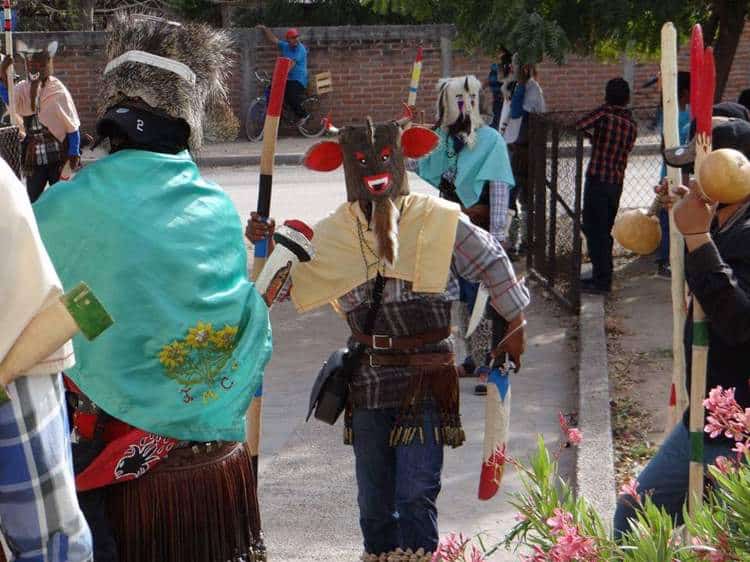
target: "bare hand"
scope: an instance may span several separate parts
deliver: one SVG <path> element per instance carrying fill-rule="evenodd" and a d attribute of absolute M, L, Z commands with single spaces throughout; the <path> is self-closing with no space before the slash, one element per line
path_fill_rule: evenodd
<path fill-rule="evenodd" d="M 81 163 L 81 159 L 80 155 L 76 155 L 74 156 L 70 156 L 68 160 L 71 170 L 74 171 L 78 170 L 82 167 Z"/>
<path fill-rule="evenodd" d="M 525 321 L 523 313 L 520 313 L 517 317 L 510 322 L 506 333 L 510 335 L 494 349 L 491 354 L 493 358 L 496 358 L 504 353 L 508 354 L 511 360 L 516 366 L 516 371 L 519 371 L 521 367 L 521 357 L 526 348 L 526 334 L 524 325 Z"/>
<path fill-rule="evenodd" d="M 709 232 L 712 221 L 715 213 L 716 205 L 712 204 L 704 199 L 697 182 L 694 180 L 690 182 L 690 189 L 681 186 L 675 190 L 677 196 L 682 199 L 675 204 L 673 213 L 676 228 L 684 235 L 695 235 Z"/>
<path fill-rule="evenodd" d="M 252 212 L 247 224 L 245 231 L 245 236 L 254 244 L 262 240 L 271 238 L 275 231 L 275 223 L 274 219 L 270 218 L 264 220 L 257 212 Z"/>

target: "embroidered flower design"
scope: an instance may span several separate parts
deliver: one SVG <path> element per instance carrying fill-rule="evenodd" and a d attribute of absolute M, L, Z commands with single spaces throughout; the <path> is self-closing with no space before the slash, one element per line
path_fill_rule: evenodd
<path fill-rule="evenodd" d="M 183 342 L 175 341 L 163 347 L 159 354 L 159 361 L 168 369 L 175 369 L 184 363 L 188 351 Z"/>
<path fill-rule="evenodd" d="M 206 347 L 214 334 L 212 325 L 209 323 L 198 322 L 196 326 L 190 329 L 187 338 L 187 342 L 190 347 L 197 348 Z"/>
<path fill-rule="evenodd" d="M 224 350 L 233 348 L 234 346 L 238 330 L 237 326 L 225 326 L 224 328 L 218 331 L 214 332 L 210 335 L 210 341 L 218 348 Z"/>
<path fill-rule="evenodd" d="M 198 321 L 195 326 L 189 328 L 184 339 L 175 340 L 164 345 L 158 353 L 158 358 L 164 369 L 165 375 L 177 383 L 185 404 L 205 404 L 218 399 L 220 391 L 227 391 L 235 385 L 225 370 L 232 358 L 232 354 L 236 346 L 238 326 L 225 325 L 221 330 L 214 330 L 212 324 Z M 236 370 L 236 361 L 232 361 L 231 370 Z M 199 401 L 192 398 L 200 397 Z"/>

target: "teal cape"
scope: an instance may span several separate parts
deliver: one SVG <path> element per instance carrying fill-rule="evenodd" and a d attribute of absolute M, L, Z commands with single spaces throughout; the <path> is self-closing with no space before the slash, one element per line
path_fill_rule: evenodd
<path fill-rule="evenodd" d="M 501 181 L 513 187 L 515 182 L 511 167 L 506 144 L 499 132 L 487 125 L 476 130 L 476 142 L 473 148 L 466 146 L 459 152 L 457 162 L 457 174 L 454 182 L 457 194 L 464 208 L 472 207 L 478 202 L 486 181 Z M 440 140 L 438 147 L 426 157 L 418 161 L 418 175 L 438 189 L 443 172 L 456 164 L 456 159 L 449 157 L 448 152 L 452 152 L 452 142 L 445 131 L 437 129 Z"/>
<path fill-rule="evenodd" d="M 259 386 L 272 349 L 268 308 L 247 276 L 247 256 L 240 217 L 228 196 L 217 186 L 203 179 L 187 150 L 175 155 L 136 150 L 123 150 L 85 167 L 71 181 L 55 184 L 33 206 L 44 243 L 66 289 L 84 279 L 114 319 L 114 325 L 90 343 L 79 335 L 73 339 L 77 365 L 66 372 L 84 393 L 108 414 L 143 430 L 171 438 L 194 441 L 243 441 L 245 437 L 245 411 Z"/>

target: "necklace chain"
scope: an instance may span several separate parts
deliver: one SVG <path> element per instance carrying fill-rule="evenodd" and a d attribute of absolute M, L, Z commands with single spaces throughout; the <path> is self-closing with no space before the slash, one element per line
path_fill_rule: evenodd
<path fill-rule="evenodd" d="M 369 273 L 371 268 L 375 267 L 379 272 L 381 267 L 381 259 L 372 247 L 367 242 L 363 226 L 359 218 L 356 218 L 357 230 L 361 256 L 362 256 L 365 270 L 366 296 L 367 302 L 370 303 L 372 298 L 372 291 L 369 282 Z M 366 250 L 376 261 L 368 262 Z"/>

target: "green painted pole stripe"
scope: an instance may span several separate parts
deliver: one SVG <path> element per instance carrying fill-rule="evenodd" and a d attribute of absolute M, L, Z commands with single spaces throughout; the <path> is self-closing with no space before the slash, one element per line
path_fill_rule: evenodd
<path fill-rule="evenodd" d="M 699 321 L 694 323 L 693 328 L 693 345 L 696 346 L 708 347 L 709 342 L 708 327 L 707 323 L 703 321 Z"/>
<path fill-rule="evenodd" d="M 0 385 L 0 405 L 10 400 L 10 398 L 2 385 Z"/>
<path fill-rule="evenodd" d="M 692 431 L 690 434 L 690 458 L 691 462 L 703 464 L 704 462 L 704 436 L 702 431 Z"/>

